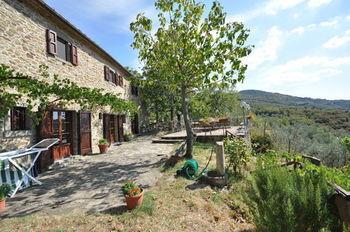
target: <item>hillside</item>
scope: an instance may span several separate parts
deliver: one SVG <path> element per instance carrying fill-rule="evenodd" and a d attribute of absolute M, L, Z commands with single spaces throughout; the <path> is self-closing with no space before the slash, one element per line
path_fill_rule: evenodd
<path fill-rule="evenodd" d="M 258 90 L 244 90 L 240 92 L 241 99 L 245 101 L 249 104 L 253 105 L 257 103 L 262 104 L 271 104 L 281 106 L 296 106 L 313 107 L 320 108 L 337 109 L 350 110 L 350 100 L 334 100 L 318 99 L 298 97 L 287 95 L 276 93 L 267 92 Z"/>

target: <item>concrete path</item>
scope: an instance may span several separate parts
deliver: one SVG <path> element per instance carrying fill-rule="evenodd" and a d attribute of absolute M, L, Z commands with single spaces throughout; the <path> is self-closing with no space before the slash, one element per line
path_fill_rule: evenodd
<path fill-rule="evenodd" d="M 87 156 L 75 156 L 41 175 L 38 179 L 44 184 L 40 186 L 34 186 L 19 193 L 13 198 L 7 200 L 7 212 L 2 216 L 6 217 L 23 216 L 38 212 L 44 214 L 63 214 L 69 212 L 94 212 L 103 211 L 123 205 L 123 197 L 121 193 L 121 186 L 125 180 L 134 179 L 145 188 L 152 186 L 161 175 L 159 168 L 163 162 L 173 149 L 173 145 L 169 144 L 152 144 L 152 138 L 148 136 L 138 138 L 133 141 L 124 143 L 119 146 L 112 146 L 107 154 Z"/>

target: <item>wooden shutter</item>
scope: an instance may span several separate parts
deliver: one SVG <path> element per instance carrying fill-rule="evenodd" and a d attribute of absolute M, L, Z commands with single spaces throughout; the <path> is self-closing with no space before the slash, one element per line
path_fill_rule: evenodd
<path fill-rule="evenodd" d="M 111 72 L 112 77 L 112 81 L 115 85 L 116 83 L 116 73 L 115 72 Z"/>
<path fill-rule="evenodd" d="M 71 47 L 71 61 L 73 65 L 78 65 L 78 53 L 77 48 L 76 46 L 72 44 Z"/>
<path fill-rule="evenodd" d="M 110 77 L 110 71 L 109 67 L 105 66 L 104 67 L 104 71 L 105 75 L 104 73 L 105 79 L 107 81 L 111 80 L 110 79 L 109 75 Z"/>
<path fill-rule="evenodd" d="M 120 86 L 123 87 L 123 78 L 124 77 L 120 76 Z"/>
<path fill-rule="evenodd" d="M 53 55 L 57 54 L 57 36 L 56 32 L 53 31 L 48 29 L 47 32 L 47 49 L 48 53 L 53 54 Z"/>

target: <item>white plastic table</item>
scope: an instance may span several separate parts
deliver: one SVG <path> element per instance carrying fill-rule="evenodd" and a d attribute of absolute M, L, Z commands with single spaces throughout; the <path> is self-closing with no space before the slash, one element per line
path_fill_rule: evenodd
<path fill-rule="evenodd" d="M 32 177 L 31 171 L 42 152 L 49 150 L 52 146 L 59 142 L 59 139 L 55 138 L 51 138 L 49 139 L 45 139 L 27 149 L 22 149 L 1 153 L 0 154 L 0 161 L 2 161 L 6 160 L 22 173 L 22 177 L 16 182 L 16 186 L 14 190 L 11 192 L 10 197 L 13 197 L 21 187 L 21 186 L 24 181 L 25 177 L 27 177 L 35 183 L 36 183 L 40 185 L 43 184 L 33 176 Z M 34 157 L 29 166 L 30 167 L 26 169 L 20 166 L 16 160 L 16 159 L 27 156 L 32 156 L 30 155 L 34 155 Z"/>

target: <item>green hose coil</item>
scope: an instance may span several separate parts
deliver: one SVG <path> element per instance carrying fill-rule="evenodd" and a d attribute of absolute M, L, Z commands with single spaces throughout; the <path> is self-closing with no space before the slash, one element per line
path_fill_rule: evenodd
<path fill-rule="evenodd" d="M 198 172 L 198 168 L 199 166 L 197 161 L 193 159 L 191 159 L 186 161 L 182 169 L 183 171 L 183 173 L 185 173 L 187 178 L 192 179 L 196 178 L 196 176 Z"/>

